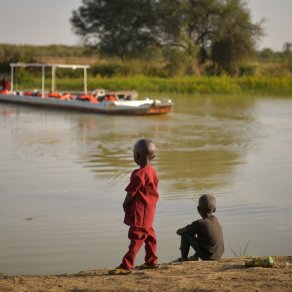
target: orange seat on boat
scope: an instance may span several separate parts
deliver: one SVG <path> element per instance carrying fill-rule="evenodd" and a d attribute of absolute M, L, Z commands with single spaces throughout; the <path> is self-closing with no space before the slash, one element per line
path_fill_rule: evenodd
<path fill-rule="evenodd" d="M 70 100 L 71 98 L 71 94 L 69 93 L 65 93 L 59 97 L 61 98 L 59 99 L 66 100 Z"/>
<path fill-rule="evenodd" d="M 42 95 L 40 92 L 36 91 L 25 91 L 23 94 L 27 96 L 36 96 L 41 97 Z"/>
<path fill-rule="evenodd" d="M 48 95 L 49 98 L 57 98 L 63 100 L 69 100 L 71 99 L 71 95 L 70 93 L 66 93 L 62 94 L 57 92 L 49 92 Z"/>
<path fill-rule="evenodd" d="M 1 89 L 0 94 L 6 94 L 6 95 L 10 94 L 10 91 L 6 89 L 3 90 L 2 91 Z"/>
<path fill-rule="evenodd" d="M 108 95 L 103 99 L 106 101 L 116 101 L 117 99 L 118 98 L 114 95 Z"/>
<path fill-rule="evenodd" d="M 81 95 L 77 98 L 80 100 L 87 101 L 95 103 L 100 102 L 92 95 Z"/>
<path fill-rule="evenodd" d="M 60 98 L 61 96 L 61 94 L 57 92 L 51 92 L 51 90 L 48 94 L 48 97 L 56 98 Z"/>

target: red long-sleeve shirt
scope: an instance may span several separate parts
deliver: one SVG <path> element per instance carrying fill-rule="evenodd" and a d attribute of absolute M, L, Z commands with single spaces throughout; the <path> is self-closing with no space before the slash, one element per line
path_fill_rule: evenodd
<path fill-rule="evenodd" d="M 132 172 L 130 182 L 125 190 L 128 193 L 133 196 L 133 199 L 127 208 L 126 206 L 124 223 L 130 226 L 141 227 L 152 227 L 153 224 L 156 206 L 159 197 L 158 188 L 158 184 L 159 180 L 157 175 L 155 171 L 151 165 L 147 165 L 135 170 Z"/>

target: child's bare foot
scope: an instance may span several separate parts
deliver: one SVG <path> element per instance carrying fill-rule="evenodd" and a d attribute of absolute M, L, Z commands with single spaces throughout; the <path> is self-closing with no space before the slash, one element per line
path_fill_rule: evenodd
<path fill-rule="evenodd" d="M 118 267 L 114 269 L 109 271 L 108 274 L 111 275 L 126 275 L 131 273 L 131 270 L 128 270 L 123 268 L 119 266 L 120 267 Z"/>
<path fill-rule="evenodd" d="M 158 264 L 154 265 L 149 265 L 145 263 L 141 265 L 136 268 L 140 270 L 145 269 L 158 269 L 159 267 L 159 265 Z"/>

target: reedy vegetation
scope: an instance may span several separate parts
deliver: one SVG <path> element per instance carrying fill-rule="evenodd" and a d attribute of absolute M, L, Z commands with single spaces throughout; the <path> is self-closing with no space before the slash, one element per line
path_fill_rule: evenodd
<path fill-rule="evenodd" d="M 100 87 L 113 90 L 137 90 L 140 92 L 158 92 L 173 93 L 196 94 L 253 94 L 292 96 L 292 75 L 288 76 L 277 77 L 265 76 L 244 76 L 240 77 L 220 76 L 207 77 L 201 76 L 196 77 L 184 76 L 185 77 L 163 78 L 138 76 L 132 77 L 115 77 L 111 78 L 89 77 L 88 84 L 89 91 Z M 74 79 L 70 78 L 57 79 L 57 89 L 60 91 L 83 91 L 83 78 Z M 40 78 L 20 78 L 16 88 L 19 90 L 26 89 L 41 88 L 41 83 Z M 50 81 L 46 81 L 46 87 L 50 89 Z"/>
<path fill-rule="evenodd" d="M 30 62 L 84 64 L 91 64 L 88 76 L 89 90 L 97 88 L 135 90 L 142 92 L 161 92 L 195 94 L 208 94 L 212 93 L 225 94 L 244 94 L 249 93 L 256 94 L 292 96 L 292 57 L 291 48 L 285 44 L 282 52 L 274 52 L 270 49 L 265 49 L 257 53 L 250 62 L 239 67 L 240 76 L 234 77 L 226 75 L 215 76 L 210 74 L 208 64 L 202 66 L 197 74 L 188 75 L 182 74 L 180 70 L 168 66 L 167 62 L 161 57 L 150 57 L 125 61 L 114 58 L 101 58 L 98 51 L 82 47 L 73 47 L 57 45 L 53 46 L 20 46 L 4 44 L 0 45 L 0 77 L 5 76 L 9 78 L 10 74 L 9 62 Z M 79 91 L 83 89 L 82 71 L 58 70 L 57 90 L 75 90 Z M 20 90 L 41 88 L 40 70 L 19 69 L 16 73 L 16 88 Z M 50 72 L 47 72 L 46 89 L 50 89 Z"/>

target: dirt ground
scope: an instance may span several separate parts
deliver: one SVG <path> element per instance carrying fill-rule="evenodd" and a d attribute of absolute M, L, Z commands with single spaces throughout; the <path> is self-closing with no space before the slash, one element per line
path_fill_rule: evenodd
<path fill-rule="evenodd" d="M 96 291 L 201 291 L 292 291 L 292 256 L 285 257 L 273 257 L 275 261 L 275 266 L 271 268 L 255 267 L 247 268 L 243 265 L 248 258 L 241 257 L 228 259 L 224 259 L 218 262 L 188 262 L 177 264 L 161 264 L 160 268 L 156 270 L 135 270 L 130 275 L 108 276 L 108 269 L 102 269 L 83 271 L 75 274 L 71 274 L 44 276 L 33 276 L 29 275 L 19 276 L 12 276 L 0 274 L 0 292 L 13 291 L 33 291 L 48 291 L 52 292 L 67 291 L 75 292 Z"/>

